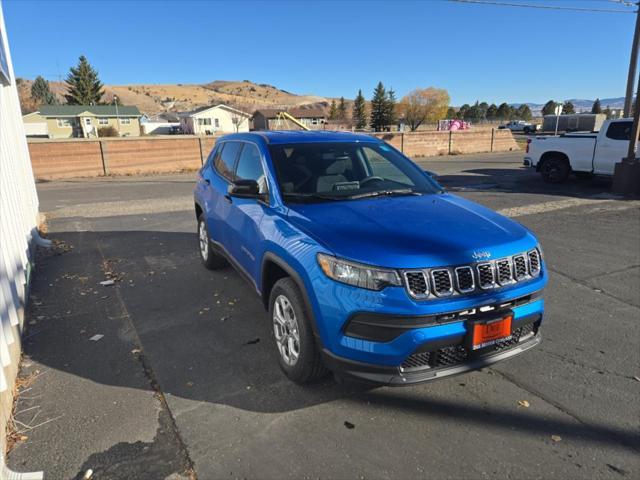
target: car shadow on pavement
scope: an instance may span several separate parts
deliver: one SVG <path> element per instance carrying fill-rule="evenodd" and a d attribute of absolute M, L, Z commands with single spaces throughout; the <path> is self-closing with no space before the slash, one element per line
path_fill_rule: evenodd
<path fill-rule="evenodd" d="M 577 176 L 571 175 L 563 184 L 553 184 L 545 183 L 541 177 L 530 169 L 522 168 L 484 168 L 464 170 L 463 172 L 471 175 L 440 175 L 436 180 L 452 192 L 470 190 L 480 192 L 484 191 L 510 193 L 528 193 L 546 195 L 557 195 L 565 197 L 586 198 L 605 197 L 619 198 L 611 191 L 612 183 L 610 178 L 594 176 Z"/>
<path fill-rule="evenodd" d="M 287 412 L 339 400 L 380 405 L 392 411 L 414 411 L 428 416 L 521 430 L 532 434 L 564 432 L 593 443 L 614 442 L 631 447 L 638 444 L 636 434 L 603 424 L 588 424 L 567 420 L 552 420 L 529 413 L 504 412 L 492 407 L 459 404 L 437 399 L 435 395 L 401 392 L 397 389 L 375 389 L 366 385 L 336 383 L 331 376 L 311 386 L 298 386 L 286 379 L 278 367 L 268 316 L 255 292 L 231 267 L 213 273 L 202 266 L 198 257 L 195 234 L 153 231 L 111 231 L 107 232 L 65 232 L 52 234 L 57 243 L 55 251 L 40 254 L 32 288 L 33 301 L 28 310 L 28 319 L 39 319 L 25 331 L 24 354 L 44 368 L 51 368 L 101 384 L 140 389 L 139 377 L 123 370 L 121 355 L 137 358 L 150 383 L 165 395 L 203 402 L 227 405 L 252 412 L 269 413 Z M 113 280 L 114 285 L 104 286 L 99 282 Z M 95 341 L 95 335 L 105 336 Z"/>

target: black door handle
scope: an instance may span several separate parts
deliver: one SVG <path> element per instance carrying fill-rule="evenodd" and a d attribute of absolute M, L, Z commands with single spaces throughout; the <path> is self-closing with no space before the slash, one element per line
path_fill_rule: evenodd
<path fill-rule="evenodd" d="M 210 185 L 211 182 L 210 181 L 207 177 L 206 179 L 205 177 L 204 182 L 205 183 L 208 185 Z"/>
<path fill-rule="evenodd" d="M 225 195 L 224 197 L 225 199 L 228 203 L 232 203 L 232 197 L 229 195 Z"/>

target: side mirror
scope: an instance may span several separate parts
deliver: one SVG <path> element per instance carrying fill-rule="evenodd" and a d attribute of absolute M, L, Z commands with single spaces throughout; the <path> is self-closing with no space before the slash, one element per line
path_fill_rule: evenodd
<path fill-rule="evenodd" d="M 237 180 L 228 186 L 228 194 L 231 196 L 247 198 L 257 198 L 260 196 L 258 183 L 254 180 Z"/>

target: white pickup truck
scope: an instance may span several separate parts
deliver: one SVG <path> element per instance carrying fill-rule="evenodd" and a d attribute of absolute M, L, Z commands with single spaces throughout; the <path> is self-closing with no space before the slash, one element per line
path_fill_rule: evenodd
<path fill-rule="evenodd" d="M 560 183 L 565 181 L 571 173 L 577 174 L 613 175 L 615 164 L 621 161 L 627 154 L 632 126 L 632 119 L 621 119 L 617 120 L 608 120 L 604 122 L 599 132 L 583 133 L 579 132 L 557 136 L 538 136 L 527 141 L 526 153 L 524 159 L 524 165 L 535 168 L 542 176 L 545 181 L 552 183 Z"/>

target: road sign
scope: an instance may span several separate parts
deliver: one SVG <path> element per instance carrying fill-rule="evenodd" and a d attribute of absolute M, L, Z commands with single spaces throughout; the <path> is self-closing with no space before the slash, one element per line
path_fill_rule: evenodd
<path fill-rule="evenodd" d="M 557 105 L 555 108 L 555 115 L 557 116 L 561 115 L 563 110 L 563 106 L 561 105 Z"/>

